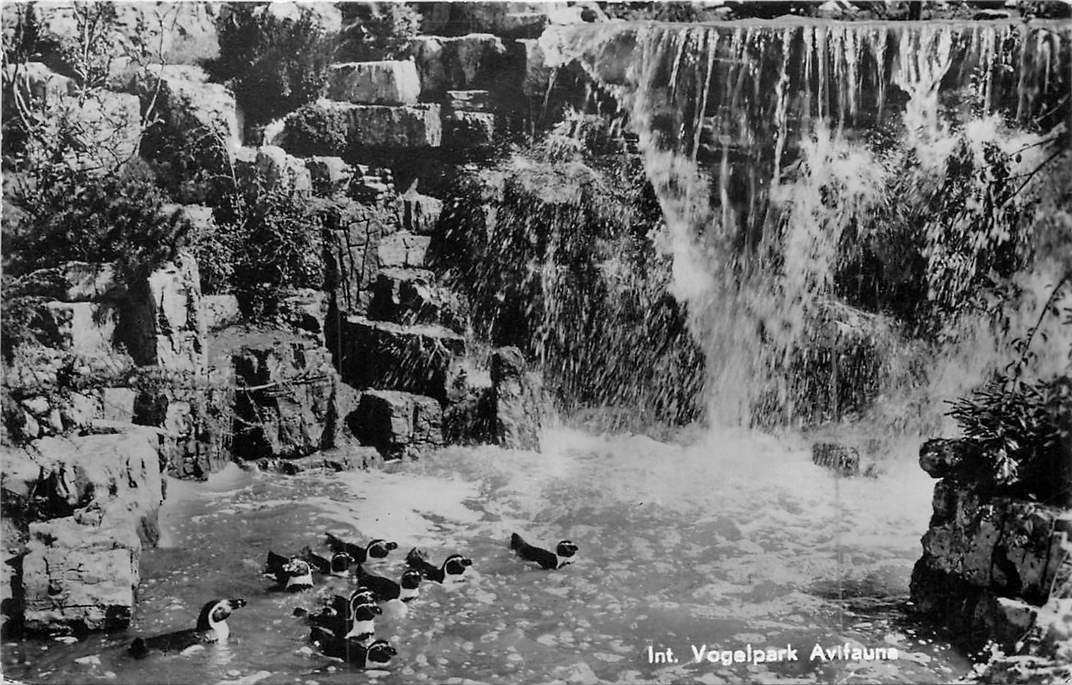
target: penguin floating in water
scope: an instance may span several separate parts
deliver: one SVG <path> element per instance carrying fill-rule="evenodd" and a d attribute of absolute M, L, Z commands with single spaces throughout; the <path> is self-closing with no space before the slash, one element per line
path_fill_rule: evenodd
<path fill-rule="evenodd" d="M 419 571 L 422 577 L 442 584 L 456 582 L 461 582 L 468 567 L 472 566 L 472 560 L 459 554 L 453 554 L 447 557 L 440 567 L 433 566 L 417 548 L 412 548 L 406 558 L 406 563 L 411 567 Z"/>
<path fill-rule="evenodd" d="M 227 619 L 235 609 L 245 606 L 247 602 L 243 599 L 215 599 L 202 606 L 197 622 L 196 627 L 162 635 L 145 638 L 139 637 L 134 639 L 129 648 L 129 653 L 136 658 L 143 658 L 153 651 L 168 652 L 181 652 L 192 647 L 227 641 L 230 634 Z"/>
<path fill-rule="evenodd" d="M 361 564 L 357 564 L 355 576 L 360 586 L 367 588 L 374 594 L 377 601 L 386 602 L 399 599 L 405 602 L 411 601 L 418 595 L 421 578 L 421 572 L 411 568 L 406 570 L 398 583 L 388 578 L 372 574 L 365 571 Z"/>
<path fill-rule="evenodd" d="M 510 547 L 521 558 L 527 561 L 536 562 L 543 569 L 547 570 L 561 568 L 568 564 L 572 564 L 579 547 L 569 540 L 563 540 L 557 544 L 555 552 L 528 544 L 518 533 L 512 533 L 510 540 Z"/>
<path fill-rule="evenodd" d="M 366 646 L 354 638 L 341 638 L 321 628 L 313 626 L 310 636 L 311 642 L 325 655 L 343 660 L 361 668 L 383 669 L 388 667 L 398 652 L 385 640 L 377 640 Z"/>
<path fill-rule="evenodd" d="M 371 641 L 375 633 L 375 620 L 376 616 L 382 615 L 382 609 L 374 603 L 355 603 L 343 614 L 330 615 L 325 612 L 318 615 L 310 616 L 310 620 L 313 625 L 329 631 L 336 637 L 343 638 L 353 638 L 365 644 Z"/>
<path fill-rule="evenodd" d="M 370 559 L 382 559 L 387 557 L 390 552 L 398 548 L 398 543 L 379 539 L 372 540 L 364 547 L 359 546 L 341 539 L 330 533 L 326 533 L 328 544 L 333 553 L 344 553 L 350 556 L 354 563 L 364 563 Z"/>
<path fill-rule="evenodd" d="M 347 577 L 350 567 L 354 562 L 353 558 L 348 554 L 344 552 L 339 552 L 333 553 L 330 559 L 323 557 L 312 552 L 310 548 L 306 546 L 299 553 L 300 557 L 311 565 L 313 570 L 323 575 L 330 575 L 338 577 Z"/>
<path fill-rule="evenodd" d="M 275 579 L 280 589 L 289 592 L 295 592 L 305 590 L 313 587 L 312 568 L 308 562 L 298 557 L 292 557 L 288 558 L 269 551 L 265 568 L 263 575 Z"/>

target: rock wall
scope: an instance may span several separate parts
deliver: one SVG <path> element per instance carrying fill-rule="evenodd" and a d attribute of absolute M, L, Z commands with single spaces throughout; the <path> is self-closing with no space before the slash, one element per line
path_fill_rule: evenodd
<path fill-rule="evenodd" d="M 944 625 L 970 649 L 980 649 L 993 642 L 1007 655 L 1032 655 L 1053 658 L 1058 650 L 1072 651 L 1071 633 L 1064 628 L 1064 637 L 1055 641 L 1042 619 L 1066 605 L 1072 584 L 1072 509 L 1002 492 L 978 477 L 977 466 L 983 459 L 982 447 L 970 441 L 938 439 L 926 442 L 920 450 L 921 467 L 940 481 L 935 486 L 931 524 L 923 539 L 923 555 L 914 568 L 911 581 L 912 600 L 918 611 Z"/>

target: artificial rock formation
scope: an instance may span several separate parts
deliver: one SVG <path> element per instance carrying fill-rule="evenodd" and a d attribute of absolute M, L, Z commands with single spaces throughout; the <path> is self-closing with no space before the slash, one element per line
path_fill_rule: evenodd
<path fill-rule="evenodd" d="M 942 622 L 972 648 L 979 648 L 992 639 L 1008 654 L 1021 653 L 1031 647 L 1021 640 L 1036 624 L 1038 617 L 1072 586 L 1072 510 L 1004 492 L 980 477 L 979 465 L 983 460 L 982 447 L 968 440 L 930 440 L 921 447 L 920 464 L 925 470 L 940 481 L 935 485 L 932 520 L 923 540 L 923 555 L 914 568 L 911 584 L 912 600 L 919 611 Z"/>

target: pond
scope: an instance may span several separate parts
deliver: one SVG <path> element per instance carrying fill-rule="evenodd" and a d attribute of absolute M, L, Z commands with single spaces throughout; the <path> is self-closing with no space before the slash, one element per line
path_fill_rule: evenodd
<path fill-rule="evenodd" d="M 171 481 L 162 515 L 162 546 L 143 554 L 139 607 L 130 631 L 71 644 L 32 641 L 4 646 L 7 677 L 43 683 L 344 683 L 741 682 L 951 682 L 971 670 L 968 660 L 912 620 L 906 606 L 910 573 L 930 514 L 931 481 L 918 469 L 910 449 L 888 457 L 878 478 L 839 479 L 812 464 L 802 442 L 744 431 L 721 431 L 664 442 L 637 435 L 597 436 L 570 429 L 547 430 L 542 454 L 489 448 L 451 448 L 386 471 L 281 476 L 230 467 L 203 485 Z M 307 544 L 323 554 L 325 530 L 357 541 L 379 536 L 399 542 L 399 549 L 370 569 L 397 578 L 409 548 L 419 546 L 435 560 L 460 551 L 475 561 L 468 582 L 449 589 L 429 583 L 405 611 L 389 610 L 376 621 L 377 636 L 388 639 L 400 653 L 388 671 L 361 671 L 311 650 L 306 622 L 292 613 L 351 586 L 347 579 L 330 579 L 301 594 L 274 593 L 259 573 L 268 549 L 290 554 Z M 232 615 L 230 643 L 190 654 L 133 660 L 124 653 L 131 638 L 193 626 L 199 606 L 213 597 L 245 597 L 249 604 Z M 568 537 L 581 547 L 576 565 L 546 572 L 517 560 L 506 545 L 514 531 L 545 546 Z M 797 659 L 768 663 L 721 663 L 722 651 L 749 648 L 795 649 Z M 812 659 L 814 648 L 886 649 L 886 660 Z M 677 663 L 651 663 L 652 657 L 669 649 Z M 714 663 L 693 658 L 700 649 L 719 653 Z"/>

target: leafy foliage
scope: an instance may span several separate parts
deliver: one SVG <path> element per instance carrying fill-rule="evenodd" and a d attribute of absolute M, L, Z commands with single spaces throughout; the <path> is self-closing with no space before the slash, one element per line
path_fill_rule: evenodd
<path fill-rule="evenodd" d="M 341 4 L 344 24 L 342 40 L 337 52 L 341 60 L 367 61 L 405 58 L 409 53 L 411 39 L 420 32 L 421 14 L 410 5 L 399 2 L 351 2 Z"/>
<path fill-rule="evenodd" d="M 334 38 L 325 32 L 310 9 L 302 6 L 297 17 L 287 16 L 273 11 L 270 3 L 230 3 L 228 16 L 219 26 L 220 56 L 207 67 L 216 80 L 229 82 L 247 118 L 247 125 L 264 124 L 317 98 L 324 86 L 334 47 Z"/>
<path fill-rule="evenodd" d="M 231 195 L 217 211 L 217 222 L 224 247 L 214 260 L 208 260 L 210 272 L 217 281 L 212 287 L 219 289 L 222 285 L 219 281 L 227 275 L 244 309 L 255 319 L 275 315 L 280 298 L 287 289 L 320 287 L 323 283 L 323 274 L 321 221 L 307 197 L 297 192 L 266 188 L 259 180 L 254 180 L 250 185 Z M 209 244 L 202 247 L 204 257 L 211 248 Z"/>
<path fill-rule="evenodd" d="M 300 108 L 287 118 L 286 127 L 286 135 L 292 145 L 314 155 L 333 155 L 348 147 L 346 123 L 328 109 L 313 104 L 309 104 Z"/>

